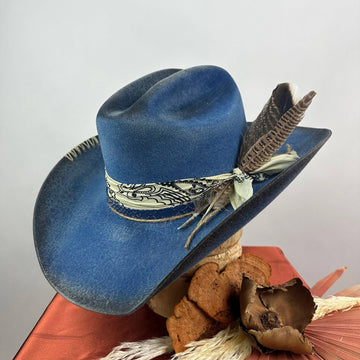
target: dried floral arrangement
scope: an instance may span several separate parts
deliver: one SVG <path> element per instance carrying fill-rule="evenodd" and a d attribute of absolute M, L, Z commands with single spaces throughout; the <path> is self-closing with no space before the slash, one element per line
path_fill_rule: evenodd
<path fill-rule="evenodd" d="M 283 284 L 270 286 L 269 281 L 272 269 L 264 260 L 255 255 L 247 254 L 231 262 L 220 272 L 217 263 L 206 263 L 197 270 L 191 280 L 188 292 L 174 308 L 174 314 L 167 319 L 167 327 L 169 336 L 137 342 L 121 344 L 102 360 L 149 360 L 165 354 L 175 353 L 170 359 L 175 360 L 194 360 L 211 359 L 215 360 L 236 359 L 336 359 L 349 360 L 360 359 L 360 285 L 343 291 L 336 296 L 324 299 L 314 295 L 322 295 L 339 277 L 346 268 L 339 269 L 317 283 L 311 291 L 297 277 Z"/>

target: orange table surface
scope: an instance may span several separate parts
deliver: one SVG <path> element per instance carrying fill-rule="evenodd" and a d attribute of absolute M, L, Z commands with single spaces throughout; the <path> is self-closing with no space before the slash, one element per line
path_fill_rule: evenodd
<path fill-rule="evenodd" d="M 125 341 L 136 341 L 166 335 L 165 319 L 155 314 L 145 305 L 134 313 L 126 316 L 116 316 L 99 314 L 81 308 L 69 302 L 58 293 L 48 306 L 36 325 L 16 355 L 14 360 L 94 360 L 107 355 L 118 344 Z M 260 256 L 271 264 L 272 270 L 271 284 L 282 283 L 294 277 L 300 277 L 279 248 L 275 247 L 243 247 L 243 253 L 250 253 Z M 169 359 L 167 355 L 158 359 Z"/>

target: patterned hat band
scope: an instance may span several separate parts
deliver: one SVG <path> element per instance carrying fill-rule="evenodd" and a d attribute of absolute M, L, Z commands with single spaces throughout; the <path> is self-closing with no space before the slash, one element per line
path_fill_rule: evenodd
<path fill-rule="evenodd" d="M 252 184 L 253 180 L 258 181 L 264 180 L 271 175 L 279 172 L 286 168 L 299 158 L 294 150 L 287 153 L 273 156 L 269 162 L 249 174 L 242 172 L 239 168 L 235 168 L 232 172 L 208 177 L 184 179 L 157 183 L 137 184 L 127 184 L 121 183 L 111 178 L 105 170 L 105 175 L 107 186 L 107 190 L 108 204 L 113 211 L 119 215 L 132 220 L 157 222 L 177 219 L 185 216 L 204 208 L 203 204 L 210 204 L 216 196 L 226 188 L 226 193 L 222 195 L 227 198 L 223 206 L 230 202 L 235 209 L 251 197 L 253 193 Z"/>

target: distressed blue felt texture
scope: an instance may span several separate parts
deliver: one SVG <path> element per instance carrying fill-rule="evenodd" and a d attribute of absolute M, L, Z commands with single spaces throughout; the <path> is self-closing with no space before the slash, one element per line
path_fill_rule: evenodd
<path fill-rule="evenodd" d="M 100 109 L 97 118 L 97 124 L 106 170 L 112 178 L 122 183 L 137 184 L 210 176 L 231 172 L 235 164 L 242 135 L 245 129 L 245 116 L 239 91 L 234 81 L 226 71 L 214 66 L 200 66 L 184 70 L 167 70 L 148 75 L 134 82 L 113 95 Z"/>
<path fill-rule="evenodd" d="M 196 67 L 185 71 L 167 70 L 154 73 L 133 83 L 110 98 L 99 111 L 97 123 L 101 145 L 86 150 L 73 161 L 63 158 L 53 169 L 42 186 L 35 206 L 34 219 L 34 239 L 40 265 L 47 279 L 56 290 L 71 302 L 93 311 L 110 314 L 126 314 L 134 311 L 159 291 L 194 265 L 252 219 L 278 195 L 293 180 L 330 136 L 330 130 L 298 127 L 286 142 L 299 153 L 300 159 L 283 172 L 263 182 L 254 183 L 254 196 L 235 211 L 229 206 L 198 231 L 188 251 L 184 249 L 184 243 L 196 224 L 182 230 L 176 229 L 185 219 L 156 223 L 137 222 L 120 217 L 109 209 L 107 203 L 104 170 L 105 164 L 111 176 L 119 181 L 141 183 L 214 175 L 230 171 L 235 165 L 240 140 L 246 126 L 240 95 L 232 79 L 224 70 L 214 67 Z M 208 152 L 215 147 L 217 154 Z"/>

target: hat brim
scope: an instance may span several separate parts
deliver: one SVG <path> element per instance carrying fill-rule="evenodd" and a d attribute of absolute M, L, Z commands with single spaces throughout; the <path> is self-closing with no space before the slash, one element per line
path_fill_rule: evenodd
<path fill-rule="evenodd" d="M 189 250 L 184 249 L 184 244 L 194 225 L 181 230 L 176 230 L 185 220 L 181 219 L 157 223 L 139 222 L 122 218 L 110 210 L 107 204 L 103 161 L 100 146 L 96 146 L 85 151 L 73 161 L 63 158 L 53 169 L 42 186 L 35 206 L 34 217 L 34 240 L 38 258 L 44 275 L 57 292 L 73 303 L 87 309 L 101 313 L 118 315 L 132 313 L 161 290 L 198 262 L 246 224 L 267 206 L 301 171 L 331 135 L 331 130 L 297 127 L 287 141 L 301 158 L 287 169 L 265 181 L 254 184 L 254 195 L 235 211 L 229 206 L 222 211 L 198 231 L 192 242 Z"/>

